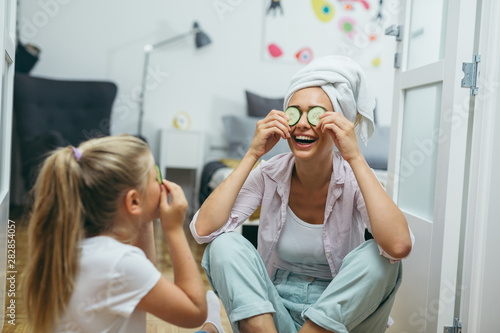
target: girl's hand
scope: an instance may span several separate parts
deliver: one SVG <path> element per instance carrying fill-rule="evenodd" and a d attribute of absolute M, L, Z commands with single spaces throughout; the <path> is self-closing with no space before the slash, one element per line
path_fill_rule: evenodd
<path fill-rule="evenodd" d="M 255 134 L 250 146 L 249 151 L 259 158 L 272 149 L 281 138 L 285 140 L 290 137 L 290 127 L 288 124 L 288 118 L 283 111 L 276 110 L 272 110 L 265 118 L 258 121 L 257 124 Z"/>
<path fill-rule="evenodd" d="M 188 205 L 187 200 L 181 187 L 174 183 L 164 179 L 161 188 L 160 211 L 160 216 L 162 227 L 165 233 L 176 230 L 182 229 L 184 222 Z M 168 194 L 170 194 L 171 200 L 169 203 L 168 199 Z"/>
<path fill-rule="evenodd" d="M 320 117 L 320 121 L 316 127 L 323 133 L 328 133 L 332 138 L 336 146 L 344 159 L 349 163 L 357 158 L 362 157 L 361 151 L 359 147 L 355 131 L 355 125 L 346 118 L 340 112 L 324 112 Z"/>

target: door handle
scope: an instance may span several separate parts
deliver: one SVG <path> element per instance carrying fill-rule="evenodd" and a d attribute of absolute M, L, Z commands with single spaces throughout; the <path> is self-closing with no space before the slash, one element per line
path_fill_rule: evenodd
<path fill-rule="evenodd" d="M 403 36 L 403 26 L 401 25 L 395 26 L 397 25 L 392 25 L 385 29 L 385 35 L 391 36 L 395 36 L 396 37 L 396 41 L 401 41 Z"/>

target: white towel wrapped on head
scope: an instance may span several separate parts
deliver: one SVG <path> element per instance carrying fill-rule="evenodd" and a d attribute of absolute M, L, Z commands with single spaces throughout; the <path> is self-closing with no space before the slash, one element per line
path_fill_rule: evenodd
<path fill-rule="evenodd" d="M 317 86 L 322 88 L 331 100 L 334 111 L 342 113 L 350 122 L 355 122 L 358 113 L 362 116 L 359 124 L 358 132 L 365 145 L 374 131 L 374 117 L 373 113 L 376 103 L 374 98 L 368 88 L 365 75 L 360 66 L 349 57 L 333 55 L 317 58 L 312 61 L 306 66 L 297 72 L 292 78 L 291 83 L 286 93 L 284 101 L 284 108 L 285 110 L 293 94 L 297 91 L 304 88 Z"/>

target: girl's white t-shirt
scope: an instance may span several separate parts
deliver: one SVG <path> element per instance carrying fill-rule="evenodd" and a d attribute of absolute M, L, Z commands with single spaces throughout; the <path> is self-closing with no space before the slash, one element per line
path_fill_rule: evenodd
<path fill-rule="evenodd" d="M 97 332 L 138 333 L 146 331 L 146 312 L 135 308 L 137 304 L 159 281 L 161 274 L 157 269 L 147 258 L 142 250 L 134 246 L 124 244 L 110 237 L 104 236 L 98 236 L 83 240 L 81 244 L 81 254 L 79 271 L 76 278 L 74 289 L 65 313 L 57 326 L 56 332 L 61 333 L 93 333 Z"/>

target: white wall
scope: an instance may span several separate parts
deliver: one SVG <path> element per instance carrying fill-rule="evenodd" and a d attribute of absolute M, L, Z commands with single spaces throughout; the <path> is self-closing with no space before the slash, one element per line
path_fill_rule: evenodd
<path fill-rule="evenodd" d="M 141 80 L 144 53 L 143 46 L 190 30 L 193 21 L 197 20 L 213 40 L 213 44 L 204 49 L 195 50 L 192 38 L 187 39 L 153 52 L 151 59 L 151 69 L 158 74 L 151 76 L 149 83 L 156 87 L 146 92 L 144 133 L 151 144 L 154 153 L 157 157 L 159 128 L 171 128 L 173 115 L 180 110 L 188 111 L 192 119 L 192 129 L 204 131 L 211 137 L 214 144 L 224 144 L 221 118 L 223 114 L 246 114 L 244 89 L 270 97 L 283 96 L 291 76 L 302 66 L 298 64 L 277 64 L 263 61 L 261 55 L 264 7 L 268 5 L 269 0 L 220 0 L 164 1 L 156 0 L 142 1 L 120 0 L 23 0 L 20 9 L 21 42 L 38 45 L 42 49 L 41 57 L 32 74 L 49 77 L 77 79 L 100 79 L 111 80 L 117 83 L 119 90 L 112 118 L 112 133 L 137 133 L 138 106 L 137 98 Z M 393 74 L 392 61 L 395 48 L 395 38 L 382 36 L 383 44 L 382 65 L 378 68 L 367 68 L 366 73 L 379 103 L 378 120 L 381 125 L 389 125 L 392 104 Z M 396 13 L 389 13 L 384 27 L 396 20 Z M 222 13 L 216 9 L 215 4 L 226 3 L 228 10 Z M 372 3 L 378 5 L 378 0 Z"/>

